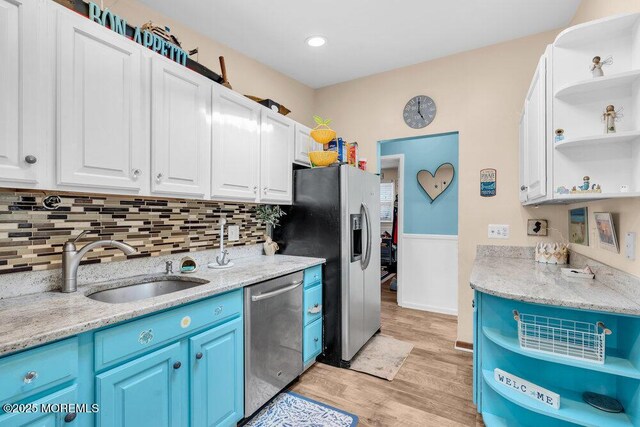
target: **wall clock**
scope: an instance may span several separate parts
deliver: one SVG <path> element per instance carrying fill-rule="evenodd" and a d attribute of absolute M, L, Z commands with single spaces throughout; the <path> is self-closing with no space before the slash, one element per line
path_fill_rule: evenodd
<path fill-rule="evenodd" d="M 403 117 L 406 124 L 410 127 L 416 129 L 424 128 L 434 120 L 436 113 L 436 104 L 431 97 L 423 95 L 419 95 L 410 99 L 405 106 L 403 112 Z"/>

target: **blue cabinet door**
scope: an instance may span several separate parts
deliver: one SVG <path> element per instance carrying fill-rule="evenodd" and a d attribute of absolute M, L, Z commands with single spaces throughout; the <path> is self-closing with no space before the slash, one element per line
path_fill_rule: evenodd
<path fill-rule="evenodd" d="M 176 427 L 188 425 L 188 371 L 186 346 L 178 342 L 110 370 L 96 377 L 96 396 L 101 409 L 96 419 L 99 427 Z"/>
<path fill-rule="evenodd" d="M 230 426 L 235 426 L 238 421 L 243 418 L 244 399 L 243 320 L 239 317 L 193 337 L 189 339 L 191 366 L 191 419 L 193 427 Z"/>
<path fill-rule="evenodd" d="M 53 412 L 54 407 L 51 407 L 51 413 L 47 409 L 47 405 L 78 403 L 77 394 L 78 385 L 74 385 L 48 395 L 33 402 L 32 408 L 37 408 L 37 411 L 29 413 L 6 413 L 0 416 L 0 427 L 48 427 L 79 426 L 78 421 L 75 415 L 63 412 Z"/>

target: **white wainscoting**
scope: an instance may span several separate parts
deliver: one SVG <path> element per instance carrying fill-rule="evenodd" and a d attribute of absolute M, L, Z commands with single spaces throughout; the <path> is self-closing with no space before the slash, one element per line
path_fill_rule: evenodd
<path fill-rule="evenodd" d="M 447 314 L 458 315 L 458 235 L 438 235 L 402 234 L 402 251 L 400 255 L 401 287 L 398 304 L 403 307 Z"/>

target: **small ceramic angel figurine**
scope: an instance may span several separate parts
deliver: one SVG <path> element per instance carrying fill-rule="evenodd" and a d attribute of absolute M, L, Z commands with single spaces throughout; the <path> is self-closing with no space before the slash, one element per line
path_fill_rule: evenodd
<path fill-rule="evenodd" d="M 600 56 L 595 56 L 592 61 L 592 65 L 590 66 L 590 70 L 594 78 L 599 77 L 605 76 L 602 69 L 603 65 L 610 65 L 613 63 L 613 59 L 611 56 L 607 57 L 603 62 Z"/>
<path fill-rule="evenodd" d="M 602 119 L 605 124 L 605 133 L 616 133 L 616 122 L 620 120 L 623 116 L 622 112 L 622 108 L 616 111 L 614 105 L 608 105 L 605 110 L 602 116 Z"/>

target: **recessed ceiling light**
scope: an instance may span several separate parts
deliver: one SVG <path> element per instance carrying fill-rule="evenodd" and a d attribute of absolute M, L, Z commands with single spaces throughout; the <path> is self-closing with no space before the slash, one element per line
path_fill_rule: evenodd
<path fill-rule="evenodd" d="M 324 37 L 320 36 L 312 36 L 308 38 L 307 37 L 306 42 L 307 44 L 312 47 L 318 47 L 322 46 L 326 43 L 326 39 Z"/>

